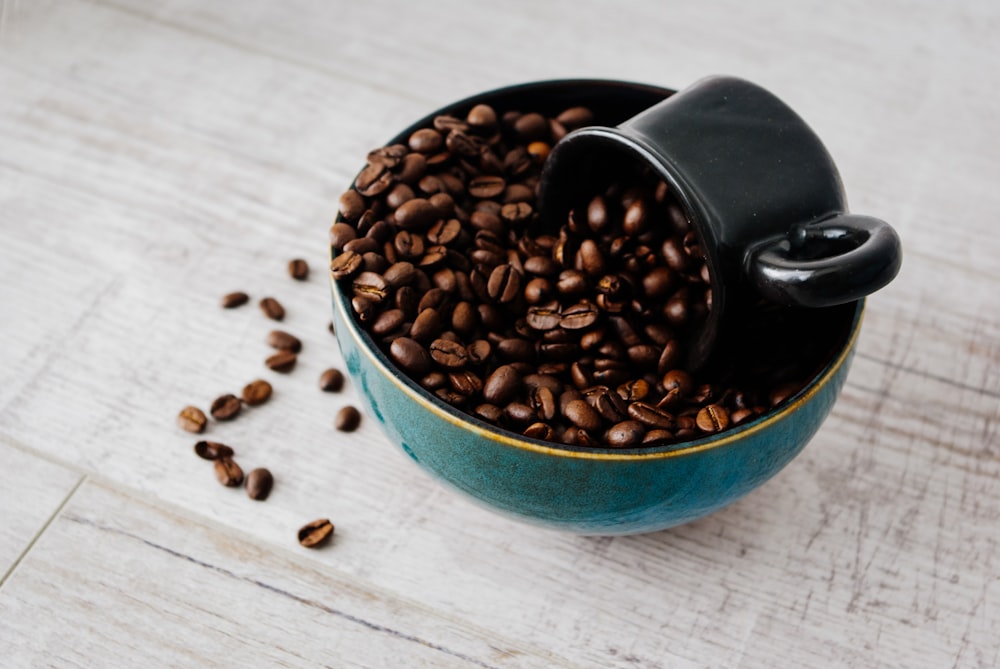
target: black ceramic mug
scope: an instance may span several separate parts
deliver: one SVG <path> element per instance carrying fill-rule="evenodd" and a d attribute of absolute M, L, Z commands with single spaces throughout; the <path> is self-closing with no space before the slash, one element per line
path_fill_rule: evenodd
<path fill-rule="evenodd" d="M 638 162 L 650 167 L 670 185 L 699 237 L 711 275 L 712 304 L 703 332 L 692 348 L 691 361 L 697 365 L 705 361 L 723 331 L 737 329 L 741 312 L 762 299 L 783 306 L 818 308 L 855 301 L 885 286 L 898 272 L 901 262 L 900 242 L 892 227 L 879 219 L 847 213 L 846 197 L 836 166 L 818 137 L 794 111 L 765 89 L 736 77 L 707 77 L 613 128 L 592 126 L 571 132 L 552 149 L 541 179 L 542 220 L 555 221 L 569 209 L 573 194 L 595 189 L 605 178 Z"/>

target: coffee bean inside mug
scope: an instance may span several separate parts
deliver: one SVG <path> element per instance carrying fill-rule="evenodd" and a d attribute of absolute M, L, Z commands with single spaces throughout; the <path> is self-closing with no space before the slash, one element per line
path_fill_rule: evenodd
<path fill-rule="evenodd" d="M 529 110 L 502 110 L 476 104 L 464 117 L 439 116 L 402 143 L 373 150 L 351 189 L 340 199 L 340 217 L 331 229 L 332 275 L 350 299 L 355 318 L 401 372 L 439 399 L 473 416 L 530 438 L 595 448 L 631 448 L 684 442 L 744 424 L 788 400 L 823 363 L 829 337 L 803 337 L 796 311 L 762 305 L 748 312 L 745 328 L 709 369 L 685 369 L 686 352 L 712 307 L 711 276 L 698 238 L 670 186 L 641 167 L 617 173 L 589 192 L 580 192 L 557 225 L 543 228 L 536 207 L 541 168 L 552 146 L 569 131 L 594 119 L 590 110 L 576 106 L 549 117 Z"/>

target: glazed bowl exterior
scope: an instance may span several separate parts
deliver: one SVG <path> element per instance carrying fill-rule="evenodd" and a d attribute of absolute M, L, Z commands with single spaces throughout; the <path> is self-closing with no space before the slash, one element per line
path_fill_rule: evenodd
<path fill-rule="evenodd" d="M 442 402 L 396 368 L 354 318 L 349 296 L 332 280 L 334 322 L 339 345 L 349 373 L 369 415 L 377 419 L 389 440 L 435 478 L 492 510 L 517 519 L 563 531 L 592 535 L 618 535 L 650 532 L 689 522 L 719 509 L 746 495 L 780 471 L 805 447 L 829 413 L 847 376 L 861 325 L 864 300 L 843 306 L 843 335 L 825 364 L 792 399 L 753 421 L 712 436 L 679 444 L 627 449 L 573 447 L 534 440 L 481 421 Z M 617 124 L 671 94 L 671 90 L 624 82 L 593 80 L 561 80 L 515 86 L 477 95 L 437 110 L 386 143 L 398 143 L 439 114 L 463 114 L 477 102 L 503 109 L 529 109 L 551 114 L 575 105 L 591 106 L 601 121 Z"/>

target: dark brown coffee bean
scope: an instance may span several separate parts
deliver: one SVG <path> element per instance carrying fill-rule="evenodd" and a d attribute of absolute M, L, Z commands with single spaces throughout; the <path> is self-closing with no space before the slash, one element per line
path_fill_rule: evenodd
<path fill-rule="evenodd" d="M 243 471 L 235 461 L 230 457 L 220 457 L 214 460 L 214 469 L 217 480 L 223 485 L 227 487 L 238 487 L 243 484 L 244 476 Z"/>
<path fill-rule="evenodd" d="M 748 422 L 754 418 L 755 418 L 755 414 L 753 410 L 748 408 L 742 408 L 734 411 L 730 414 L 730 420 L 733 425 L 739 425 Z"/>
<path fill-rule="evenodd" d="M 249 296 L 244 292 L 232 292 L 222 297 L 221 306 L 226 309 L 232 309 L 243 305 L 249 300 Z"/>
<path fill-rule="evenodd" d="M 316 548 L 323 545 L 328 542 L 333 535 L 335 530 L 334 526 L 329 519 L 324 518 L 313 521 L 305 525 L 298 530 L 298 541 L 303 547 L 310 548 Z"/>
<path fill-rule="evenodd" d="M 557 412 L 557 404 L 555 395 L 552 389 L 543 385 L 532 388 L 529 394 L 530 405 L 539 418 L 549 421 L 553 420 Z"/>
<path fill-rule="evenodd" d="M 354 227 L 348 224 L 342 223 L 336 223 L 330 228 L 329 235 L 330 243 L 334 250 L 341 251 L 345 244 L 357 238 L 357 233 Z"/>
<path fill-rule="evenodd" d="M 486 340 L 481 339 L 471 342 L 467 347 L 467 355 L 470 364 L 475 366 L 486 363 L 489 359 L 492 352 L 492 345 Z"/>
<path fill-rule="evenodd" d="M 265 364 L 270 370 L 280 373 L 288 373 L 292 371 L 297 361 L 297 355 L 290 351 L 280 351 L 266 358 Z"/>
<path fill-rule="evenodd" d="M 672 297 L 665 305 L 663 309 L 663 314 L 671 324 L 678 326 L 683 326 L 688 322 L 690 313 L 688 301 L 682 297 Z"/>
<path fill-rule="evenodd" d="M 176 420 L 179 427 L 184 430 L 191 433 L 199 433 L 203 432 L 207 423 L 207 418 L 203 411 L 196 407 L 190 406 L 185 406 L 179 413 Z"/>
<path fill-rule="evenodd" d="M 542 422 L 533 423 L 523 430 L 522 434 L 527 437 L 544 441 L 550 441 L 554 438 L 554 433 L 551 426 Z"/>
<path fill-rule="evenodd" d="M 555 120 L 565 127 L 568 130 L 573 130 L 585 126 L 594 124 L 594 116 L 590 109 L 580 106 L 567 109 L 558 115 Z"/>
<path fill-rule="evenodd" d="M 673 415 L 657 407 L 641 401 L 636 401 L 628 405 L 627 413 L 630 417 L 654 428 L 671 429 L 675 426 L 675 419 Z"/>
<path fill-rule="evenodd" d="M 434 128 L 439 131 L 446 134 L 452 130 L 458 130 L 463 132 L 467 132 L 469 128 L 469 124 L 465 121 L 453 116 L 447 115 L 439 115 L 434 118 L 433 123 Z"/>
<path fill-rule="evenodd" d="M 261 501 L 266 500 L 270 493 L 273 486 L 273 477 L 269 470 L 265 468 L 257 468 L 247 474 L 245 482 L 245 488 L 250 499 Z"/>
<path fill-rule="evenodd" d="M 448 245 L 456 241 L 462 233 L 462 225 L 460 221 L 454 218 L 448 219 L 441 219 L 430 228 L 427 233 L 427 240 L 433 244 L 438 245 Z"/>
<path fill-rule="evenodd" d="M 350 222 L 354 222 L 361 216 L 365 209 L 365 203 L 363 197 L 355 189 L 349 189 L 340 196 L 339 201 L 339 210 L 344 219 Z"/>
<path fill-rule="evenodd" d="M 702 408 L 698 413 L 696 419 L 696 424 L 699 429 L 704 432 L 713 433 L 725 430 L 729 425 L 730 420 L 729 413 L 724 407 L 716 404 L 712 404 Z"/>
<path fill-rule="evenodd" d="M 299 281 L 303 281 L 307 279 L 309 271 L 308 263 L 302 259 L 294 259 L 288 262 L 288 271 L 290 276 L 294 279 Z"/>
<path fill-rule="evenodd" d="M 595 324 L 599 316 L 599 312 L 597 306 L 589 301 L 585 300 L 563 310 L 561 317 L 560 324 L 563 329 L 570 330 L 579 330 L 587 328 Z"/>
<path fill-rule="evenodd" d="M 345 250 L 334 258 L 331 262 L 330 271 L 332 278 L 336 280 L 345 279 L 352 277 L 361 271 L 363 263 L 362 256 L 355 252 Z"/>
<path fill-rule="evenodd" d="M 518 391 L 521 385 L 521 374 L 517 372 L 515 367 L 509 364 L 500 366 L 486 378 L 483 390 L 483 396 L 486 401 L 498 405 L 503 405 L 510 401 Z"/>
<path fill-rule="evenodd" d="M 681 395 L 688 396 L 694 391 L 695 385 L 694 381 L 689 372 L 682 369 L 674 369 L 665 373 L 662 380 L 663 389 L 667 392 L 677 389 Z"/>
<path fill-rule="evenodd" d="M 285 316 L 285 311 L 282 305 L 275 299 L 271 297 L 264 297 L 259 304 L 261 309 L 267 318 L 278 321 L 282 321 Z"/>
<path fill-rule="evenodd" d="M 390 287 L 397 288 L 404 285 L 410 285 L 417 277 L 416 272 L 418 271 L 411 262 L 405 261 L 400 261 L 391 265 L 384 271 L 383 278 Z"/>
<path fill-rule="evenodd" d="M 591 239 L 586 239 L 581 242 L 580 247 L 577 253 L 575 264 L 576 269 L 582 271 L 588 276 L 595 277 L 604 274 L 606 265 L 604 256 L 596 242 Z"/>
<path fill-rule="evenodd" d="M 435 339 L 430 345 L 429 349 L 431 358 L 438 364 L 447 369 L 460 369 L 465 366 L 468 361 L 468 356 L 466 348 L 463 344 L 445 339 Z"/>
<path fill-rule="evenodd" d="M 322 391 L 327 392 L 340 392 L 343 387 L 344 381 L 344 375 L 340 370 L 333 368 L 327 368 L 321 375 L 319 379 L 319 386 Z"/>
<path fill-rule="evenodd" d="M 408 142 L 410 149 L 419 153 L 426 154 L 434 153 L 441 149 L 445 140 L 438 131 L 431 128 L 422 128 L 410 135 Z"/>
<path fill-rule="evenodd" d="M 548 120 L 539 113 L 531 112 L 521 115 L 514 124 L 514 130 L 519 136 L 522 141 L 528 143 L 539 140 L 543 140 L 548 137 L 549 129 Z"/>
<path fill-rule="evenodd" d="M 597 195 L 588 203 L 586 211 L 586 219 L 587 225 L 591 231 L 598 233 L 604 231 L 610 223 L 607 204 L 603 196 Z"/>
<path fill-rule="evenodd" d="M 269 346 L 281 350 L 288 350 L 297 353 L 301 351 L 302 345 L 300 340 L 296 337 L 284 331 L 278 330 L 272 330 L 268 335 L 266 340 Z"/>
<path fill-rule="evenodd" d="M 396 177 L 397 181 L 413 186 L 425 175 L 429 161 L 423 154 L 417 153 L 410 153 L 404 157 L 400 164 L 396 169 Z"/>
<path fill-rule="evenodd" d="M 586 430 L 596 430 L 600 428 L 602 421 L 600 414 L 584 400 L 573 400 L 567 404 L 563 412 L 567 419 L 571 421 L 576 427 Z"/>
<path fill-rule="evenodd" d="M 503 304 L 511 302 L 517 297 L 521 289 L 521 274 L 509 264 L 503 264 L 496 267 L 492 270 L 487 283 L 487 291 L 490 298 L 495 302 Z"/>
<path fill-rule="evenodd" d="M 575 297 L 584 293 L 587 289 L 587 283 L 585 275 L 581 272 L 577 270 L 570 269 L 562 271 L 559 276 L 556 288 L 560 294 L 567 297 Z"/>
<path fill-rule="evenodd" d="M 483 420 L 491 423 L 495 423 L 499 422 L 503 415 L 503 410 L 499 407 L 495 405 L 487 403 L 477 405 L 473 410 L 473 415 Z"/>
<path fill-rule="evenodd" d="M 682 354 L 680 341 L 675 340 L 670 340 L 664 346 L 656 364 L 657 374 L 665 374 L 670 370 L 675 368 L 682 362 Z"/>
<path fill-rule="evenodd" d="M 649 394 L 651 389 L 648 382 L 643 379 L 636 379 L 625 383 L 619 386 L 616 390 L 619 397 L 626 402 L 632 402 L 644 400 Z"/>
<path fill-rule="evenodd" d="M 458 130 L 452 130 L 446 137 L 445 142 L 447 149 L 455 154 L 469 158 L 474 157 L 478 157 L 487 147 L 486 143 L 480 137 Z"/>
<path fill-rule="evenodd" d="M 271 397 L 273 390 L 271 384 L 264 380 L 259 379 L 251 382 L 242 389 L 241 396 L 243 402 L 250 406 L 257 406 L 263 404 Z"/>
<path fill-rule="evenodd" d="M 544 304 L 532 306 L 527 310 L 526 320 L 529 326 L 535 330 L 544 331 L 551 330 L 560 326 L 562 319 L 560 312 L 558 301 L 552 301 Z"/>
<path fill-rule="evenodd" d="M 435 370 L 421 378 L 419 382 L 421 386 L 429 390 L 437 390 L 448 385 L 449 381 L 448 377 L 445 373 Z"/>
<path fill-rule="evenodd" d="M 355 181 L 355 187 L 360 194 L 366 197 L 375 197 L 387 191 L 393 183 L 393 175 L 384 165 L 378 164 L 370 164 L 361 171 Z"/>
<path fill-rule="evenodd" d="M 474 306 L 469 302 L 464 300 L 457 303 L 452 312 L 451 320 L 453 329 L 458 333 L 466 337 L 472 334 L 478 326 L 478 312 Z"/>
<path fill-rule="evenodd" d="M 356 296 L 365 298 L 376 304 L 380 303 L 386 299 L 389 295 L 389 285 L 382 275 L 376 273 L 371 271 L 364 271 L 354 278 L 352 282 L 352 290 Z"/>
<path fill-rule="evenodd" d="M 233 449 L 227 445 L 218 442 L 206 441 L 198 441 L 194 447 L 195 453 L 201 458 L 207 460 L 216 460 L 222 458 L 231 458 L 234 454 Z"/>
<path fill-rule="evenodd" d="M 442 332 L 443 326 L 442 321 L 437 310 L 429 307 L 421 310 L 413 323 L 408 334 L 413 339 L 421 343 L 428 343 L 434 339 Z"/>
<path fill-rule="evenodd" d="M 422 198 L 414 198 L 404 203 L 395 210 L 395 222 L 401 229 L 412 230 L 423 229 L 434 223 L 440 216 L 437 208 L 430 200 Z"/>
<path fill-rule="evenodd" d="M 229 394 L 225 394 L 215 399 L 212 403 L 210 409 L 210 413 L 216 420 L 223 421 L 231 420 L 239 414 L 242 408 L 242 403 L 235 395 Z"/>
<path fill-rule="evenodd" d="M 483 382 L 481 378 L 470 370 L 450 371 L 447 376 L 449 384 L 454 391 L 466 397 L 477 395 L 482 392 L 483 386 Z"/>
<path fill-rule="evenodd" d="M 391 359 L 404 370 L 412 375 L 419 376 L 426 374 L 431 366 L 431 359 L 427 351 L 415 340 L 405 337 L 398 337 L 391 342 L 389 351 Z"/>
<path fill-rule="evenodd" d="M 344 244 L 343 253 L 352 252 L 362 256 L 370 252 L 381 252 L 382 248 L 378 241 L 374 238 L 365 236 L 350 241 Z"/>
<path fill-rule="evenodd" d="M 361 414 L 355 407 L 348 405 L 341 408 L 338 412 L 335 418 L 334 425 L 337 430 L 345 432 L 352 432 L 357 429 L 361 421 Z"/>
<path fill-rule="evenodd" d="M 528 202 L 521 201 L 517 202 L 511 202 L 504 204 L 500 211 L 500 216 L 503 221 L 514 224 L 518 224 L 526 222 L 531 216 L 534 210 Z"/>
<path fill-rule="evenodd" d="M 641 442 L 646 433 L 644 424 L 635 420 L 630 420 L 617 423 L 608 430 L 607 437 L 608 445 L 619 448 L 631 446 Z"/>
<path fill-rule="evenodd" d="M 627 404 L 617 393 L 610 390 L 605 386 L 599 385 L 584 390 L 584 396 L 587 402 L 606 420 L 612 423 L 621 422 L 627 418 Z"/>
<path fill-rule="evenodd" d="M 668 430 L 657 428 L 648 431 L 642 439 L 642 444 L 647 445 L 655 445 L 671 441 L 675 438 L 675 434 Z"/>
<path fill-rule="evenodd" d="M 370 164 L 381 165 L 387 168 L 391 168 L 396 167 L 407 154 L 408 150 L 406 146 L 401 144 L 395 144 L 390 146 L 381 147 L 368 153 L 366 161 Z"/>
<path fill-rule="evenodd" d="M 490 175 L 482 175 L 472 178 L 468 185 L 468 192 L 472 197 L 480 199 L 487 199 L 496 197 L 504 192 L 507 184 L 504 178 L 500 176 Z"/>

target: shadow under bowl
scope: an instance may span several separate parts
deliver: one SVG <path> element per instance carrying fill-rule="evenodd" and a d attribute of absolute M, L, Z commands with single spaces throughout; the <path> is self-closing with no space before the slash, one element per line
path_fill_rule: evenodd
<path fill-rule="evenodd" d="M 822 329 L 830 338 L 825 359 L 815 361 L 817 371 L 793 398 L 755 420 L 718 434 L 678 444 L 627 449 L 575 447 L 531 439 L 487 423 L 444 403 L 397 369 L 353 316 L 350 297 L 332 280 L 334 325 L 346 366 L 369 414 L 377 419 L 388 438 L 432 476 L 492 510 L 514 518 L 550 528 L 589 535 L 616 535 L 652 532 L 696 520 L 739 499 L 775 475 L 801 451 L 830 412 L 848 373 L 862 321 L 864 300 L 814 312 L 823 316 Z M 404 143 L 413 130 L 428 126 L 439 113 L 463 116 L 474 104 L 487 103 L 498 110 L 519 109 L 554 115 L 571 106 L 590 106 L 600 124 L 615 125 L 670 95 L 674 91 L 641 84 L 602 80 L 559 80 L 513 86 L 473 96 L 437 110 L 392 138 L 387 144 Z"/>

